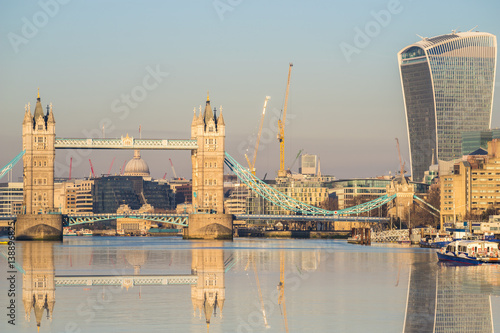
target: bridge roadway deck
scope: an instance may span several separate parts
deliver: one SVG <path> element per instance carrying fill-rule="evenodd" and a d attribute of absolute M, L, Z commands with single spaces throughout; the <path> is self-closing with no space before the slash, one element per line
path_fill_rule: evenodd
<path fill-rule="evenodd" d="M 170 223 L 182 226 L 187 226 L 189 214 L 71 214 L 66 216 L 64 225 L 73 225 L 82 224 L 121 218 L 126 218 L 145 219 L 158 222 Z M 294 221 L 298 222 L 317 221 L 364 222 L 387 222 L 390 218 L 380 217 L 363 217 L 353 216 L 331 215 L 279 215 L 257 214 L 239 214 L 234 216 L 237 220 L 265 220 Z M 17 219 L 15 215 L 0 215 L 0 226 L 7 226 L 8 221 Z"/>
<path fill-rule="evenodd" d="M 166 285 L 164 286 L 173 285 L 193 285 L 197 283 L 198 279 L 198 275 L 128 275 L 120 276 L 116 275 L 88 276 L 85 275 L 81 276 L 55 276 L 55 283 L 56 287 L 85 286 L 149 286 Z"/>

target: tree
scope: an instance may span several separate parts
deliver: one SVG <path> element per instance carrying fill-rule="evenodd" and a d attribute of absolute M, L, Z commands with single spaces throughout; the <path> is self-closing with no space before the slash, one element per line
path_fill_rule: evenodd
<path fill-rule="evenodd" d="M 434 216 L 433 213 L 439 215 L 439 213 L 422 203 L 417 203 L 411 216 L 411 222 L 412 226 L 425 226 L 430 225 L 436 228 L 439 224 L 439 217 Z M 434 207 L 439 210 L 440 208 L 440 188 L 438 184 L 434 184 L 429 187 L 429 192 L 426 198 L 422 198 L 426 203 Z"/>
<path fill-rule="evenodd" d="M 330 195 L 327 199 L 319 204 L 319 208 L 332 211 L 338 210 L 338 198 L 336 197 L 330 197 Z"/>

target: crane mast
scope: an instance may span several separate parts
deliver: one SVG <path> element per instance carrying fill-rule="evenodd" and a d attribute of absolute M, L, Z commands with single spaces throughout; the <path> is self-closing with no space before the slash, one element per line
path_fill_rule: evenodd
<path fill-rule="evenodd" d="M 258 133 L 252 161 L 251 163 L 247 155 L 245 153 L 245 157 L 248 163 L 251 172 L 254 176 L 256 174 L 256 170 L 255 167 L 257 155 L 258 150 L 262 131 L 267 105 L 267 103 L 270 98 L 270 96 L 266 96 L 262 113 L 259 129 Z"/>
<path fill-rule="evenodd" d="M 282 119 L 278 121 L 278 125 L 279 131 L 278 136 L 278 140 L 280 144 L 280 168 L 278 172 L 278 177 L 283 178 L 287 175 L 285 168 L 285 138 L 284 133 L 287 110 L 287 107 L 289 91 L 291 72 L 293 65 L 291 62 L 289 65 L 287 85 L 285 99 Z"/>
<path fill-rule="evenodd" d="M 174 179 L 177 179 L 177 177 L 173 163 L 171 159 L 169 158 L 170 163 L 171 165 L 172 171 L 174 175 Z"/>
<path fill-rule="evenodd" d="M 397 142 L 397 146 L 399 159 L 400 167 L 400 171 L 402 182 L 403 182 L 405 178 L 404 175 L 405 174 L 404 167 L 404 162 L 403 164 L 400 151 L 400 147 L 398 138 L 395 138 L 396 142 Z"/>
<path fill-rule="evenodd" d="M 93 166 L 90 158 L 89 161 L 89 162 L 91 170 L 92 178 L 96 178 L 94 172 Z"/>

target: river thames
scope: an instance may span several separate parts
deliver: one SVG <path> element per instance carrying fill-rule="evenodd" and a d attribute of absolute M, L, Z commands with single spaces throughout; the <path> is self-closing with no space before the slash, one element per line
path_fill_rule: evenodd
<path fill-rule="evenodd" d="M 14 274 L 8 272 L 6 245 L 0 245 L 3 276 L 0 281 L 1 303 L 4 314 L 0 323 L 0 332 L 37 332 L 37 324 L 42 332 L 287 332 L 335 332 L 500 332 L 500 268 L 497 264 L 474 267 L 439 264 L 434 250 L 388 244 L 365 246 L 347 244 L 345 240 L 316 240 L 239 238 L 232 241 L 188 241 L 175 237 L 66 237 L 63 242 L 16 242 L 17 267 Z M 15 306 L 15 326 L 8 323 L 9 306 L 13 298 Z M 8 278 L 13 275 L 15 279 L 15 297 L 8 296 L 10 285 Z"/>

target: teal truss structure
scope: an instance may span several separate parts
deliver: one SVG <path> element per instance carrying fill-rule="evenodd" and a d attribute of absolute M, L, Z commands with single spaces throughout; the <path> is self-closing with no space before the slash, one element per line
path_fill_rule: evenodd
<path fill-rule="evenodd" d="M 66 138 L 55 138 L 55 149 L 62 149 L 129 149 L 152 150 L 193 150 L 198 148 L 197 140 L 183 140 L 177 139 L 173 140 L 169 139 L 135 139 L 127 135 L 126 137 L 116 138 Z"/>
<path fill-rule="evenodd" d="M 188 226 L 188 214 L 72 214 L 68 215 L 63 215 L 63 222 L 64 226 L 71 226 L 75 225 L 92 223 L 102 221 L 111 220 L 119 218 L 129 218 L 153 221 L 156 222 L 168 223 L 176 225 L 184 226 Z"/>
<path fill-rule="evenodd" d="M 236 176 L 253 191 L 263 198 L 284 209 L 303 215 L 352 215 L 370 211 L 390 202 L 396 198 L 396 193 L 390 196 L 386 195 L 380 197 L 374 200 L 355 206 L 335 211 L 330 211 L 304 203 L 298 200 L 292 198 L 265 183 L 253 175 L 226 152 L 225 155 L 226 156 L 225 163 Z"/>
<path fill-rule="evenodd" d="M 94 286 L 120 286 L 124 287 L 137 286 L 153 286 L 186 285 L 195 285 L 198 280 L 198 275 L 142 275 L 120 276 L 84 276 L 55 276 L 54 280 L 56 287 Z"/>
<path fill-rule="evenodd" d="M 0 170 L 0 179 L 3 178 L 4 175 L 11 170 L 13 166 L 17 164 L 18 161 L 22 158 L 26 151 L 27 150 L 24 150 L 21 152 L 16 156 L 5 166 Z"/>

